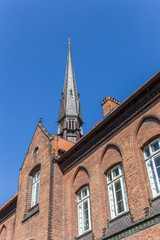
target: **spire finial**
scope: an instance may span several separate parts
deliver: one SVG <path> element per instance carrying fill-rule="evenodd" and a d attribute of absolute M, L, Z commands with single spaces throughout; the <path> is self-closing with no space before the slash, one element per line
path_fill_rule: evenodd
<path fill-rule="evenodd" d="M 71 45 L 71 41 L 69 37 L 68 39 L 68 45 L 70 46 Z"/>
<path fill-rule="evenodd" d="M 39 119 L 39 124 L 43 123 L 42 122 L 42 118 Z"/>

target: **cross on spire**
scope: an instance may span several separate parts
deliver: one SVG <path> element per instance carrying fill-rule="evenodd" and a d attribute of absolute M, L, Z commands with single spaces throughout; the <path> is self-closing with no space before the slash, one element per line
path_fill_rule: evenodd
<path fill-rule="evenodd" d="M 80 102 L 79 93 L 78 95 L 77 90 L 75 78 L 73 64 L 72 60 L 70 42 L 70 38 L 68 38 L 68 53 L 66 69 L 64 85 L 62 95 L 60 108 L 58 122 L 58 132 L 59 136 L 63 137 L 63 138 L 73 142 L 76 142 L 82 135 L 83 128 L 82 125 L 83 125 L 81 109 Z"/>
<path fill-rule="evenodd" d="M 68 45 L 71 45 L 71 41 L 69 37 L 68 40 Z"/>

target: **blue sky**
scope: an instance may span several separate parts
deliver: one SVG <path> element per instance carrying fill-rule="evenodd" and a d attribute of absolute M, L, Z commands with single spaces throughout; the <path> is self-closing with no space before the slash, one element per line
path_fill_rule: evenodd
<path fill-rule="evenodd" d="M 0 206 L 16 193 L 18 188 L 18 182 L 19 170 L 23 161 L 35 129 L 40 117 L 42 117 L 44 126 L 52 133 L 56 133 L 61 94 L 63 87 L 68 47 L 66 38 L 71 37 L 71 47 L 77 86 L 80 95 L 84 124 L 84 134 L 93 127 L 96 122 L 102 119 L 102 108 L 99 103 L 108 95 L 122 101 L 124 100 L 160 69 L 160 0 L 153 0 L 86 0 L 22 0 L 0 0 L 0 7 L 0 127 Z"/>

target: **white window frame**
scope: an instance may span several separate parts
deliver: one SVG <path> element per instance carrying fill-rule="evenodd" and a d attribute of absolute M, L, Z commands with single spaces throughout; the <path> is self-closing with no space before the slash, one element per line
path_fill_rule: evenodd
<path fill-rule="evenodd" d="M 33 176 L 32 189 L 32 196 L 31 207 L 36 206 L 34 205 L 38 204 L 39 200 L 39 196 L 40 182 L 40 170 Z"/>
<path fill-rule="evenodd" d="M 160 195 L 160 178 L 158 176 L 157 169 L 155 163 L 155 159 L 158 157 L 160 157 L 160 138 L 157 138 L 151 142 L 145 147 L 143 151 L 144 155 L 144 157 L 146 164 L 148 175 L 148 176 L 150 183 L 151 188 L 153 197 Z M 159 148 L 158 150 L 155 151 L 154 152 L 152 146 L 157 142 L 158 142 Z M 149 157 L 147 154 L 147 150 L 149 150 Z M 159 165 L 158 169 L 160 167 Z M 152 168 L 152 170 L 150 169 Z M 152 164 L 152 167 L 151 166 Z"/>
<path fill-rule="evenodd" d="M 91 224 L 91 216 L 90 199 L 89 186 L 86 186 L 78 192 L 77 197 L 78 216 L 78 234 L 81 235 L 85 233 L 86 232 L 90 231 L 92 229 Z M 85 230 L 84 219 L 85 221 L 84 216 L 84 203 L 87 202 L 88 208 L 88 225 L 89 223 L 88 229 Z M 87 193 L 87 195 L 85 196 L 83 196 L 83 191 L 86 191 Z M 81 213 L 80 210 L 80 206 L 81 208 Z"/>
<path fill-rule="evenodd" d="M 129 210 L 128 205 L 127 194 L 126 189 L 124 176 L 122 166 L 120 163 L 119 165 L 117 165 L 108 172 L 107 176 L 107 180 L 108 190 L 109 200 L 110 208 L 111 218 L 115 218 L 117 216 L 123 213 L 128 211 Z M 118 213 L 118 204 L 118 200 L 116 196 L 115 184 L 119 181 L 120 181 L 120 188 L 122 195 L 122 200 L 120 201 L 119 202 L 122 202 L 123 204 L 124 210 Z M 117 168 L 118 172 L 118 175 L 116 176 L 114 176 L 114 172 Z"/>

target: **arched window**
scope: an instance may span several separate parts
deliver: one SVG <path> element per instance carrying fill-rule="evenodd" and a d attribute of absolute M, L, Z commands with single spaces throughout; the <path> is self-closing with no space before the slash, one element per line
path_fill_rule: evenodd
<path fill-rule="evenodd" d="M 35 158 L 37 156 L 39 148 L 37 146 L 34 150 L 33 155 Z"/>
<path fill-rule="evenodd" d="M 146 162 L 147 170 L 150 182 L 152 192 L 153 196 L 154 197 L 160 194 L 160 138 L 157 139 L 153 141 L 149 144 L 145 148 L 143 152 L 144 152 L 144 157 Z"/>
<path fill-rule="evenodd" d="M 67 119 L 67 129 L 71 131 L 75 130 L 76 128 L 75 123 L 76 125 L 76 123 L 75 119 Z"/>
<path fill-rule="evenodd" d="M 122 166 L 121 164 L 111 169 L 107 175 L 107 179 L 109 198 L 110 206 L 111 218 L 113 218 L 122 213 L 128 210 L 128 205 L 126 189 L 124 177 L 123 172 Z"/>
<path fill-rule="evenodd" d="M 6 227 L 7 226 L 3 225 L 0 231 L 0 240 L 6 240 L 7 238 L 7 232 Z"/>
<path fill-rule="evenodd" d="M 90 203 L 90 199 L 89 186 L 86 186 L 78 192 L 77 196 L 78 214 L 78 225 L 79 235 L 83 234 L 84 233 L 89 230 L 91 230 L 91 218 Z"/>
<path fill-rule="evenodd" d="M 32 196 L 31 207 L 32 207 L 38 203 L 39 199 L 39 194 L 40 180 L 40 170 L 33 176 L 32 189 Z"/>

